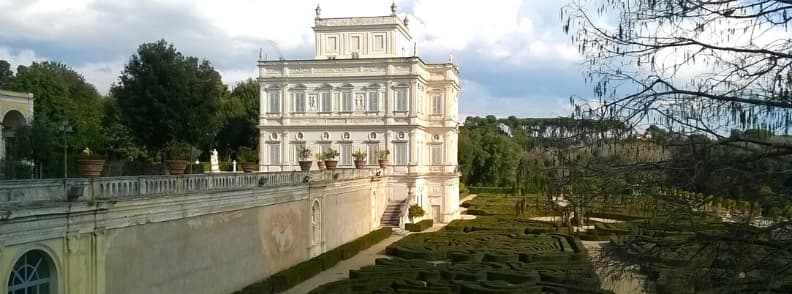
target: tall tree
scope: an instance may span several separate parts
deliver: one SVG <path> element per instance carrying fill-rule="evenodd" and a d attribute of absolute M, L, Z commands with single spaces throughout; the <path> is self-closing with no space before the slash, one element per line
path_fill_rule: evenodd
<path fill-rule="evenodd" d="M 0 89 L 3 89 L 7 87 L 13 77 L 13 73 L 11 70 L 9 62 L 5 60 L 0 60 Z"/>
<path fill-rule="evenodd" d="M 20 138 L 20 143 L 27 142 L 34 145 L 19 149 L 32 152 L 27 154 L 40 165 L 43 164 L 46 169 L 42 174 L 49 177 L 62 176 L 62 155 L 65 146 L 67 155 L 73 157 L 77 150 L 81 150 L 87 147 L 93 150 L 103 151 L 106 136 L 101 125 L 104 101 L 93 85 L 87 82 L 84 77 L 63 63 L 47 61 L 48 62 L 35 62 L 29 66 L 19 66 L 16 74 L 9 84 L 9 88 L 13 90 L 33 93 L 35 106 L 35 129 L 21 134 L 30 134 L 35 140 L 28 138 Z M 72 132 L 62 133 L 57 127 L 63 123 L 67 123 L 71 128 Z M 74 160 L 69 160 L 69 166 L 74 166 Z"/>
<path fill-rule="evenodd" d="M 116 99 L 122 119 L 137 140 L 151 151 L 161 151 L 171 140 L 203 147 L 211 143 L 217 131 L 220 98 L 226 94 L 226 89 L 221 80 L 221 76 L 208 61 L 184 55 L 173 46 L 164 40 L 142 44 L 125 67 L 116 86 L 111 88 L 111 93 Z"/>
<path fill-rule="evenodd" d="M 642 175 L 649 171 L 664 171 L 670 181 L 656 184 L 673 185 L 685 190 L 706 189 L 732 194 L 731 203 L 747 203 L 752 209 L 755 205 L 744 200 L 759 197 L 780 202 L 792 200 L 792 188 L 789 169 L 792 144 L 788 139 L 769 135 L 775 133 L 787 133 L 792 125 L 792 43 L 788 30 L 792 19 L 792 0 L 575 0 L 561 12 L 564 17 L 563 30 L 571 35 L 587 65 L 588 80 L 593 82 L 597 103 L 580 102 L 575 105 L 575 115 L 586 118 L 623 120 L 631 127 L 653 123 L 665 130 L 662 139 L 654 142 L 670 149 L 673 157 L 646 161 L 631 165 L 600 165 L 595 174 Z M 789 288 L 790 268 L 768 260 L 787 261 L 792 254 L 786 241 L 768 237 L 773 229 L 792 225 L 789 218 L 764 229 L 753 229 L 746 218 L 742 226 L 734 226 L 735 230 L 712 232 L 697 231 L 694 236 L 669 244 L 657 243 L 654 252 L 684 247 L 698 248 L 696 265 L 712 270 L 684 272 L 697 284 L 712 285 L 714 292 L 779 292 L 779 283 Z M 691 216 L 702 210 L 701 197 L 687 197 L 674 212 Z M 659 199 L 667 199 L 667 193 L 657 190 L 648 192 Z M 745 276 L 749 272 L 762 272 L 757 276 Z"/>
<path fill-rule="evenodd" d="M 228 96 L 224 98 L 221 104 L 221 116 L 222 126 L 215 140 L 215 145 L 219 147 L 226 152 L 230 152 L 237 149 L 242 146 L 253 147 L 257 146 L 259 137 L 258 127 L 259 119 L 259 85 L 257 81 L 253 79 L 248 79 L 236 85 L 236 86 Z M 231 150 L 224 150 L 227 148 Z"/>

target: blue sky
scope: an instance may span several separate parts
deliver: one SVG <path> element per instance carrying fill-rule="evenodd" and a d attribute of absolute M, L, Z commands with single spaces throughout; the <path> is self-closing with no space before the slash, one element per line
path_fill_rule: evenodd
<path fill-rule="evenodd" d="M 313 34 L 311 28 L 317 1 L 223 0 L 0 0 L 0 10 L 9 13 L 0 18 L 0 59 L 8 60 L 13 67 L 43 60 L 57 60 L 72 66 L 104 93 L 117 78 L 127 60 L 139 44 L 165 38 L 184 53 L 210 60 L 222 74 L 225 82 L 231 84 L 255 75 L 255 62 L 261 47 L 272 57 L 280 50 L 287 59 L 311 58 L 313 50 Z M 592 88 L 584 82 L 580 58 L 568 36 L 561 31 L 560 8 L 567 2 L 562 0 L 508 0 L 486 1 L 432 0 L 398 0 L 399 15 L 410 19 L 410 31 L 418 42 L 420 56 L 428 62 L 445 62 L 451 53 L 461 69 L 463 88 L 460 109 L 461 115 L 534 116 L 551 116 L 566 115 L 570 95 L 589 97 Z M 388 15 L 391 0 L 318 0 L 326 17 Z"/>

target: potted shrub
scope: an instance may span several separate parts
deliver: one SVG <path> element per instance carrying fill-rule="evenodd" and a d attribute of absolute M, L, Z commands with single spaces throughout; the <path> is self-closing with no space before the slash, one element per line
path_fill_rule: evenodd
<path fill-rule="evenodd" d="M 384 150 L 382 150 L 378 151 L 377 158 L 378 156 L 378 161 L 380 168 L 386 168 L 389 166 L 389 162 L 388 157 L 390 153 L 390 151 L 386 149 Z"/>
<path fill-rule="evenodd" d="M 318 152 L 315 156 L 319 170 L 325 170 L 325 161 L 324 163 L 325 158 L 324 153 L 320 152 Z"/>
<path fill-rule="evenodd" d="M 166 149 L 167 153 L 167 159 L 165 162 L 170 175 L 183 175 L 188 163 L 191 148 L 189 144 L 177 142 L 173 142 L 168 145 Z"/>
<path fill-rule="evenodd" d="M 237 154 L 237 161 L 241 162 L 242 168 L 245 173 L 250 173 L 258 170 L 258 153 L 251 148 L 246 146 L 243 146 L 238 149 Z"/>
<path fill-rule="evenodd" d="M 324 162 L 327 169 L 331 170 L 335 170 L 337 166 L 338 162 L 336 159 L 339 155 L 339 152 L 331 148 L 327 148 L 329 149 L 323 153 L 325 159 Z"/>
<path fill-rule="evenodd" d="M 300 167 L 303 172 L 308 171 L 310 171 L 313 161 L 310 160 L 312 153 L 311 149 L 304 145 L 300 145 L 299 147 L 298 145 L 297 155 L 299 162 Z"/>
<path fill-rule="evenodd" d="M 359 150 L 357 151 L 356 151 L 352 154 L 354 159 L 354 164 L 357 169 L 363 169 L 366 165 L 366 156 L 367 156 L 366 152 L 363 152 Z"/>
<path fill-rule="evenodd" d="M 414 218 L 419 217 L 423 217 L 425 213 L 425 212 L 420 205 L 414 204 L 410 206 L 408 210 L 408 217 L 411 223 L 414 223 Z"/>
<path fill-rule="evenodd" d="M 93 178 L 101 176 L 102 171 L 105 163 L 105 158 L 102 156 L 97 154 L 88 148 L 86 147 L 81 153 L 78 162 L 79 171 L 82 178 Z"/>

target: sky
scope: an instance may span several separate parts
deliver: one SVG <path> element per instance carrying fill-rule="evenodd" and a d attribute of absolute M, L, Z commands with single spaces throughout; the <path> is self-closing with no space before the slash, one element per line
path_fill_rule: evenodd
<path fill-rule="evenodd" d="M 56 60 L 67 64 L 79 72 L 104 95 L 116 80 L 125 64 L 140 44 L 165 38 L 185 54 L 209 60 L 222 75 L 224 82 L 231 85 L 255 75 L 258 52 L 261 47 L 269 56 L 283 55 L 287 59 L 312 59 L 314 42 L 312 27 L 317 3 L 321 5 L 323 17 L 390 15 L 391 0 L 295 0 L 285 1 L 263 0 L 0 0 L 0 11 L 6 12 L 0 19 L 0 58 L 9 61 L 13 68 L 36 61 Z M 569 96 L 590 97 L 591 85 L 584 83 L 580 56 L 570 38 L 561 29 L 560 9 L 567 2 L 563 0 L 498 0 L 494 1 L 426 0 L 397 0 L 399 16 L 410 18 L 409 30 L 418 43 L 419 54 L 427 62 L 446 62 L 451 54 L 461 70 L 462 86 L 460 112 L 461 116 L 486 115 L 528 117 L 555 117 L 569 114 Z"/>

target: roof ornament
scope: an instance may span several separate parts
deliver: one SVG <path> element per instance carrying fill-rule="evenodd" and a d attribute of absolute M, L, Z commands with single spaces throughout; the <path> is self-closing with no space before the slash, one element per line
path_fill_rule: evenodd
<path fill-rule="evenodd" d="M 409 23 L 409 20 L 407 16 L 405 14 L 404 20 L 403 18 L 403 22 L 405 26 L 406 27 L 407 27 Z"/>
<path fill-rule="evenodd" d="M 392 1 L 391 10 L 392 14 L 390 15 L 395 16 L 396 16 L 397 7 L 396 2 L 395 0 Z"/>
<path fill-rule="evenodd" d="M 316 17 L 314 18 L 319 19 L 321 18 L 321 12 L 322 10 L 319 4 L 317 2 L 317 5 L 315 9 Z"/>
<path fill-rule="evenodd" d="M 264 52 L 263 48 L 260 48 L 259 53 L 259 60 L 265 60 L 264 57 Z"/>
<path fill-rule="evenodd" d="M 448 62 L 449 63 L 453 63 L 453 53 L 449 53 Z"/>

